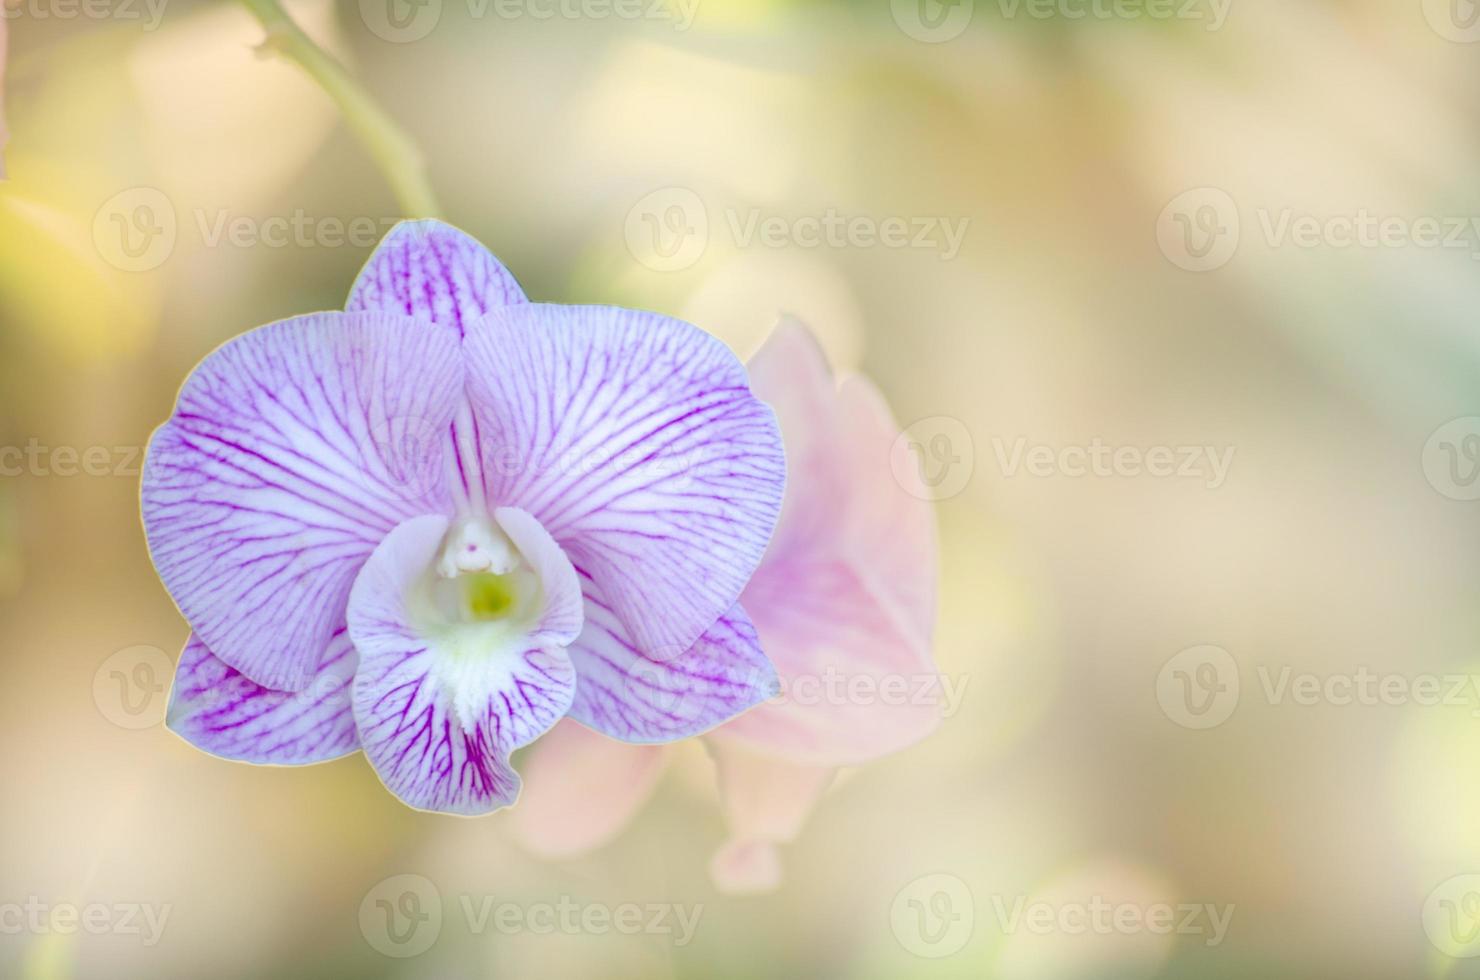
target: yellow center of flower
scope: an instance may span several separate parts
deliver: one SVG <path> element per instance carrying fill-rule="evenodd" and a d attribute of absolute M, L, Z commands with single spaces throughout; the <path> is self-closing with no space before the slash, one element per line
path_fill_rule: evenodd
<path fill-rule="evenodd" d="M 520 595 L 519 584 L 514 573 L 500 575 L 487 572 L 479 572 L 457 576 L 462 588 L 464 603 L 470 620 L 481 622 L 502 619 L 515 611 Z"/>

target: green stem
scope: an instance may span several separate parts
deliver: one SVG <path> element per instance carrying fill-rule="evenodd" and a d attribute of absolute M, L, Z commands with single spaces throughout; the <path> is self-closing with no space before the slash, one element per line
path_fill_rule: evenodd
<path fill-rule="evenodd" d="M 374 159 L 389 183 L 405 216 L 409 218 L 438 217 L 439 211 L 435 196 L 427 180 L 421 153 L 414 142 L 383 109 L 378 106 L 341 64 L 322 49 L 293 22 L 277 0 L 241 0 L 257 18 L 268 34 L 262 48 L 275 52 L 296 62 L 335 100 L 349 126 Z"/>

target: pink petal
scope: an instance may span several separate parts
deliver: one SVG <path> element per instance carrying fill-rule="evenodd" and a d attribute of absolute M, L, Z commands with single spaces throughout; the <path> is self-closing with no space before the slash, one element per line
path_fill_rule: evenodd
<path fill-rule="evenodd" d="M 748 364 L 753 391 L 775 409 L 782 431 L 791 476 L 783 510 L 766 559 L 831 561 L 842 559 L 852 564 L 901 621 L 901 629 L 915 638 L 927 652 L 936 614 L 937 547 L 933 509 L 927 500 L 899 484 L 891 464 L 892 454 L 909 451 L 883 397 L 868 378 L 854 374 L 836 382 L 823 351 L 804 325 L 789 319 L 782 321 Z"/>
<path fill-rule="evenodd" d="M 771 841 L 748 839 L 732 839 L 725 842 L 711 858 L 709 868 L 711 879 L 719 891 L 732 895 L 763 894 L 773 892 L 781 886 L 784 876 L 780 849 Z"/>
<path fill-rule="evenodd" d="M 390 529 L 413 515 L 447 508 L 444 436 L 462 392 L 462 371 L 455 338 L 390 315 L 323 313 L 275 323 L 237 337 L 207 356 L 184 383 L 173 417 L 156 431 L 150 443 L 141 491 L 143 518 L 150 551 L 161 578 L 186 619 L 213 654 L 260 685 L 279 690 L 299 690 L 309 683 L 334 631 L 342 626 L 350 586 L 361 564 Z"/>
<path fill-rule="evenodd" d="M 727 822 L 734 837 L 763 839 L 781 843 L 790 842 L 799 834 L 808 816 L 836 775 L 836 767 L 796 765 L 728 743 L 711 740 L 706 743 L 716 763 L 720 793 Z"/>
<path fill-rule="evenodd" d="M 822 766 L 854 764 L 903 748 L 933 731 L 941 719 L 941 687 L 930 655 L 936 588 L 936 544 L 931 506 L 894 480 L 890 453 L 898 450 L 897 429 L 877 391 L 863 378 L 851 377 L 836 385 L 821 350 L 802 326 L 788 322 L 779 326 L 751 363 L 752 385 L 778 411 L 791 474 L 782 516 L 765 559 L 743 594 L 763 644 L 782 677 L 783 702 L 766 704 L 726 725 L 715 737 L 736 740 L 793 761 Z"/>
<path fill-rule="evenodd" d="M 650 657 L 639 649 L 595 582 L 588 578 L 582 581 L 586 597 L 585 630 L 568 651 L 580 678 L 569 716 L 611 738 L 634 743 L 666 742 L 701 734 L 775 695 L 778 686 L 775 670 L 762 651 L 749 618 L 738 604 L 717 620 L 692 647 L 666 659 Z"/>
<path fill-rule="evenodd" d="M 835 768 L 794 765 L 748 751 L 731 743 L 712 740 L 708 743 L 717 767 L 722 804 L 732 837 L 711 862 L 711 873 L 720 889 L 733 892 L 771 891 L 781 883 L 780 857 L 775 845 L 793 841 L 837 772 Z"/>
<path fill-rule="evenodd" d="M 455 327 L 461 337 L 466 324 L 499 307 L 527 301 L 513 275 L 481 243 L 455 227 L 433 219 L 400 222 L 386 235 L 359 275 L 346 304 L 347 311 L 378 311 L 394 313 Z"/>
<path fill-rule="evenodd" d="M 469 365 L 469 393 L 481 436 L 490 500 L 524 508 L 549 529 L 577 567 L 596 583 L 639 650 L 661 656 L 688 649 L 734 603 L 765 549 L 781 503 L 785 466 L 772 412 L 749 392 L 743 368 L 722 344 L 690 325 L 653 314 L 613 308 L 525 305 L 502 308 L 470 328 L 465 343 Z"/>
<path fill-rule="evenodd" d="M 212 655 L 199 638 L 192 635 L 178 662 L 167 718 L 167 726 L 196 747 L 222 758 L 263 764 L 290 765 L 324 762 L 358 751 L 359 743 L 350 701 L 350 690 L 358 658 L 343 627 L 331 639 L 311 683 L 300 693 L 278 692 L 259 686 Z"/>
<path fill-rule="evenodd" d="M 533 640 L 508 649 L 490 650 L 476 688 L 461 687 L 439 671 L 447 658 L 437 639 L 423 636 L 409 622 L 405 599 L 411 582 L 432 564 L 450 521 L 438 514 L 409 519 L 392 531 L 375 551 L 355 581 L 348 612 L 349 632 L 362 660 L 354 682 L 354 712 L 365 754 L 386 786 L 404 801 L 417 808 L 469 815 L 487 813 L 515 801 L 520 781 L 507 760 L 510 752 L 543 734 L 566 712 L 574 691 L 575 674 L 561 648 Z"/>
<path fill-rule="evenodd" d="M 666 762 L 666 747 L 658 745 L 633 745 L 606 737 L 566 718 L 532 745 L 523 764 L 524 790 L 509 818 L 514 835 L 528 850 L 548 858 L 571 858 L 604 845 L 624 829 L 653 792 Z"/>

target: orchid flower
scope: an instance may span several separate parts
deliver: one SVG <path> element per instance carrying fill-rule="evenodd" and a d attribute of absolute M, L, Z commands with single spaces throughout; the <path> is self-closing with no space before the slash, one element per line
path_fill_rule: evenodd
<path fill-rule="evenodd" d="M 654 314 L 614 308 L 529 304 L 511 274 L 477 242 L 443 223 L 401 223 L 384 239 L 355 284 L 345 311 L 310 314 L 260 327 L 221 346 L 194 370 L 179 394 L 174 414 L 152 437 L 141 491 L 144 524 L 155 567 L 193 632 L 179 662 L 166 722 L 172 730 L 214 756 L 257 763 L 308 764 L 362 750 L 386 787 L 412 807 L 466 815 L 484 814 L 515 801 L 521 783 L 508 758 L 566 716 L 623 742 L 663 742 L 701 733 L 774 694 L 778 681 L 738 597 L 765 550 L 783 501 L 784 454 L 772 411 L 749 391 L 744 367 L 723 345 L 689 324 Z"/>
<path fill-rule="evenodd" d="M 913 744 L 940 724 L 939 704 L 849 695 L 849 691 L 881 691 L 887 678 L 926 682 L 937 677 L 931 653 L 936 593 L 936 545 L 933 514 L 909 460 L 892 455 L 909 453 L 879 391 L 862 375 L 835 380 L 820 347 L 802 325 L 784 320 L 749 364 L 752 389 L 777 410 L 791 475 L 777 532 L 742 598 L 790 696 L 763 705 L 714 730 L 704 740 L 717 766 L 721 799 L 731 836 L 710 865 L 716 884 L 730 892 L 763 891 L 778 886 L 782 874 L 778 845 L 793 840 L 840 767 L 862 764 Z M 531 750 L 523 805 L 510 815 L 515 833 L 531 850 L 549 857 L 571 857 L 606 842 L 624 826 L 651 793 L 664 767 L 664 747 L 621 744 L 580 725 L 563 722 Z M 601 809 L 578 804 L 594 796 L 604 800 Z"/>

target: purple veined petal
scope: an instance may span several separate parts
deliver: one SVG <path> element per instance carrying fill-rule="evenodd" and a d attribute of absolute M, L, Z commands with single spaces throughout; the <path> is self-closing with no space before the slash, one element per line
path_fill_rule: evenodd
<path fill-rule="evenodd" d="M 387 787 L 406 803 L 420 809 L 467 815 L 488 813 L 515 800 L 521 783 L 507 760 L 510 752 L 542 735 L 565 714 L 574 693 L 576 677 L 564 650 L 552 645 L 511 645 L 486 649 L 451 648 L 445 637 L 425 636 L 411 622 L 406 600 L 413 581 L 434 561 L 450 522 L 442 515 L 426 515 L 406 521 L 390 533 L 367 562 L 355 582 L 348 611 L 349 631 L 362 660 L 354 684 L 354 712 L 364 752 Z M 469 654 L 486 655 L 470 668 Z"/>
<path fill-rule="evenodd" d="M 361 564 L 390 529 L 412 515 L 448 508 L 445 436 L 464 383 L 455 337 L 436 331 L 409 329 L 405 319 L 381 313 L 323 313 L 270 324 L 233 339 L 204 359 L 183 385 L 173 417 L 156 431 L 150 443 L 141 490 L 143 520 L 152 558 L 168 591 L 193 629 L 214 655 L 258 684 L 278 690 L 299 690 L 309 683 L 333 632 L 342 625 L 349 589 Z"/>
<path fill-rule="evenodd" d="M 599 585 L 607 605 L 627 627 L 623 631 L 642 651 L 686 650 L 733 605 L 765 549 L 778 515 L 785 482 L 785 460 L 772 410 L 751 394 L 743 367 L 719 341 L 688 324 L 659 315 L 615 308 L 524 305 L 497 310 L 470 328 L 464 342 L 469 368 L 469 395 L 480 432 L 489 499 L 526 509 L 546 527 L 577 566 Z"/>
<path fill-rule="evenodd" d="M 499 307 L 528 302 L 513 275 L 483 245 L 463 231 L 440 221 L 430 219 L 400 222 L 383 239 L 356 280 L 346 304 L 346 311 L 379 310 L 451 326 L 462 336 L 466 324 Z"/>
<path fill-rule="evenodd" d="M 213 656 L 198 637 L 192 636 L 182 652 L 170 698 L 166 725 L 194 746 L 220 758 L 261 764 L 298 765 L 335 760 L 360 749 L 349 695 L 358 659 L 345 629 L 341 627 L 330 641 L 311 683 L 300 692 L 281 692 L 262 687 Z"/>
<path fill-rule="evenodd" d="M 775 695 L 780 687 L 774 668 L 763 653 L 750 620 L 738 603 L 719 619 L 690 648 L 656 657 L 641 653 L 595 583 L 585 577 L 586 611 L 585 629 L 568 651 L 580 679 L 569 717 L 609 737 L 632 743 L 660 743 L 701 734 Z"/>
<path fill-rule="evenodd" d="M 461 230 L 435 219 L 400 222 L 385 237 L 362 269 L 345 305 L 348 311 L 384 311 L 450 327 L 461 337 L 467 325 L 494 309 L 528 302 L 514 277 L 482 244 Z M 455 462 L 451 489 L 461 510 L 487 510 L 476 423 L 465 400 L 459 405 L 449 441 Z"/>
<path fill-rule="evenodd" d="M 516 839 L 529 851 L 546 858 L 571 858 L 606 844 L 626 827 L 652 793 L 666 765 L 668 749 L 662 745 L 629 744 L 609 738 L 566 718 L 532 745 L 521 765 L 525 785 L 518 804 L 509 814 L 510 827 Z"/>

